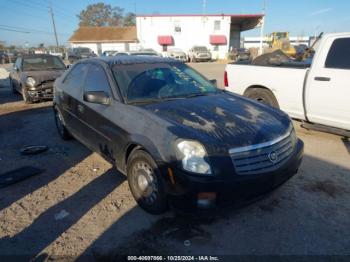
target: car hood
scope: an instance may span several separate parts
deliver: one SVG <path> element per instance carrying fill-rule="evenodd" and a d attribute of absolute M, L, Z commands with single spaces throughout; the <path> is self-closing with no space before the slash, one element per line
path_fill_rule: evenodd
<path fill-rule="evenodd" d="M 151 111 L 159 117 L 174 124 L 173 131 L 178 137 L 198 139 L 203 142 L 210 142 L 216 144 L 224 145 L 228 147 L 238 147 L 261 143 L 270 141 L 286 133 L 291 123 L 289 117 L 280 111 L 239 96 L 223 93 L 213 95 L 168 101 L 160 103 L 145 105 L 145 109 Z"/>
<path fill-rule="evenodd" d="M 35 79 L 37 85 L 41 84 L 42 82 L 49 81 L 55 81 L 56 79 L 57 78 L 61 76 L 65 70 L 45 70 L 41 71 L 27 71 L 23 72 L 23 76 L 21 77 L 25 78 L 29 77 L 29 76 Z"/>

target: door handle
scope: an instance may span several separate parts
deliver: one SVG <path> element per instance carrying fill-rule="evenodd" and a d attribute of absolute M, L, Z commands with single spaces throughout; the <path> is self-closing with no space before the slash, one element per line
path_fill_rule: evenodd
<path fill-rule="evenodd" d="M 323 82 L 331 81 L 331 78 L 327 77 L 315 77 L 314 80 L 317 81 L 325 81 Z"/>
<path fill-rule="evenodd" d="M 84 113 L 84 107 L 82 105 L 78 105 L 78 110 L 80 113 Z"/>

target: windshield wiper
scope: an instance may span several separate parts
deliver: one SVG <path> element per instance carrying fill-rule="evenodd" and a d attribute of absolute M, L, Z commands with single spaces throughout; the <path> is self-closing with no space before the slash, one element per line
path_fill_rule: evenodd
<path fill-rule="evenodd" d="M 210 93 L 194 93 L 192 94 L 186 95 L 185 98 L 189 98 L 202 96 L 206 96 Z"/>

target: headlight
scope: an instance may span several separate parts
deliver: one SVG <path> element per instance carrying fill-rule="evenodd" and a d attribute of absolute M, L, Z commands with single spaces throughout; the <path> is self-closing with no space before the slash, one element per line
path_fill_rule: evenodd
<path fill-rule="evenodd" d="M 206 162 L 205 157 L 207 157 L 207 153 L 203 145 L 198 142 L 194 141 L 182 141 L 177 144 L 178 158 L 182 160 L 182 168 L 188 171 L 200 174 L 211 174 L 211 170 L 210 165 Z"/>
<path fill-rule="evenodd" d="M 27 77 L 26 81 L 26 85 L 32 87 L 34 87 L 36 82 L 34 78 L 30 77 Z"/>
<path fill-rule="evenodd" d="M 297 143 L 298 138 L 297 137 L 296 132 L 294 128 L 293 126 L 291 133 L 290 134 L 292 145 L 294 148 Z"/>

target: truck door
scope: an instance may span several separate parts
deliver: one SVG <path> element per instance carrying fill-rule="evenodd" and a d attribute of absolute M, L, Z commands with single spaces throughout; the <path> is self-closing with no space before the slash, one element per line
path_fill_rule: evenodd
<path fill-rule="evenodd" d="M 305 93 L 307 118 L 312 122 L 329 126 L 350 130 L 350 45 L 350 38 L 348 37 L 339 38 L 339 37 L 332 37 L 324 40 L 324 44 L 320 46 L 320 54 L 316 55 L 314 63 L 309 75 Z M 323 51 L 321 50 L 329 50 L 329 52 Z"/>

